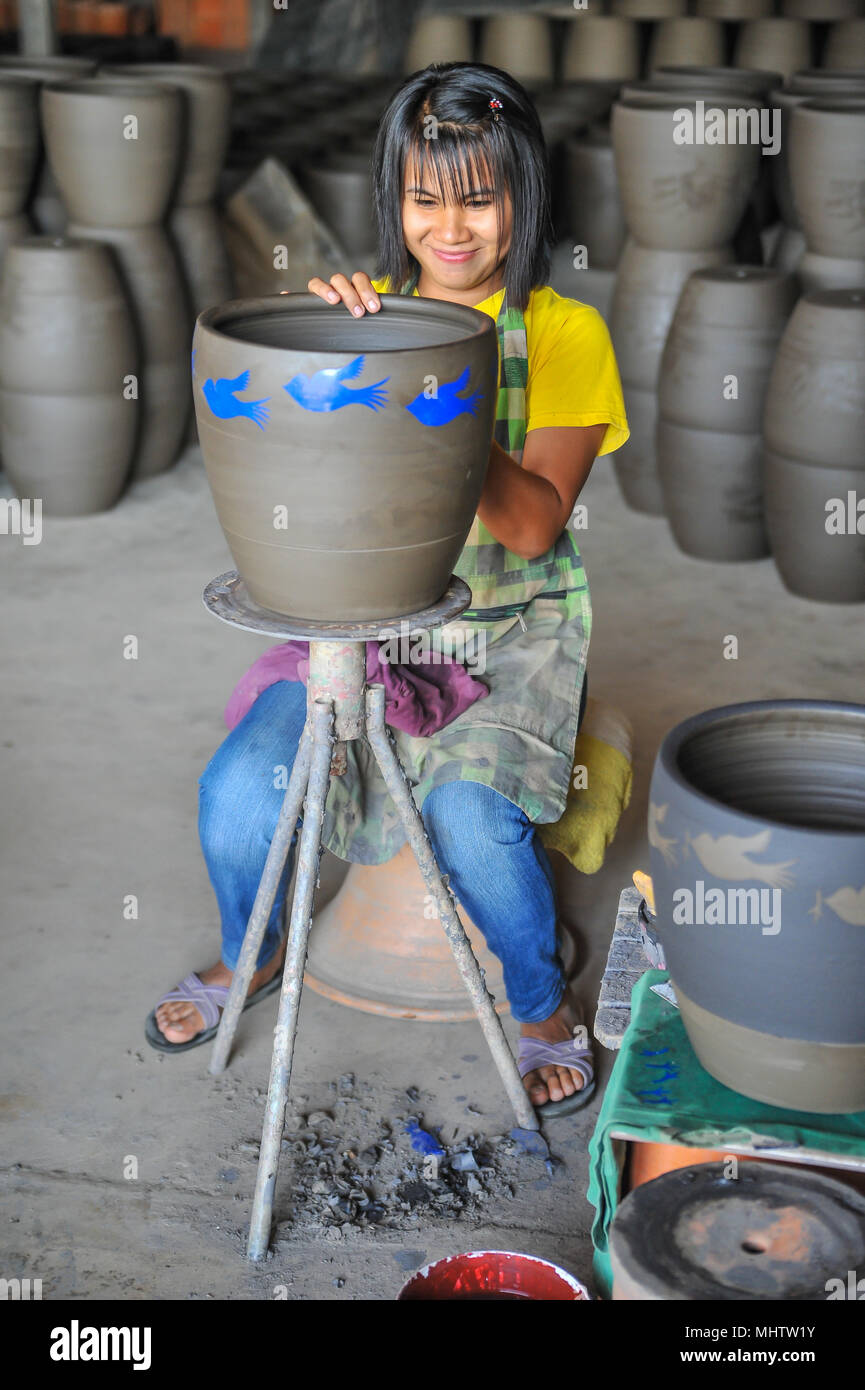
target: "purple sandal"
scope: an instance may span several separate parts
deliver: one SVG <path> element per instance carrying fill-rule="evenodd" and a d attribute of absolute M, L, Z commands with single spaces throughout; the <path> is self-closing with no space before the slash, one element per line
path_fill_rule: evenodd
<path fill-rule="evenodd" d="M 571 1096 L 536 1107 L 536 1113 L 543 1118 L 563 1117 L 580 1109 L 589 1101 L 596 1089 L 592 1049 L 579 1047 L 573 1038 L 555 1044 L 531 1037 L 520 1037 L 517 1059 L 519 1073 L 521 1077 L 543 1066 L 564 1066 L 579 1073 L 583 1081 L 583 1087 Z"/>
<path fill-rule="evenodd" d="M 229 990 L 227 986 L 205 984 L 196 973 L 192 973 L 181 981 L 179 985 L 162 996 L 145 1021 L 145 1037 L 149 1044 L 157 1050 L 164 1052 L 182 1052 L 206 1043 L 215 1036 L 218 1029 L 221 1012 L 225 1005 Z M 205 1024 L 204 1029 L 193 1038 L 184 1043 L 172 1043 L 165 1038 L 156 1021 L 156 1011 L 164 1002 L 191 1002 L 200 1012 Z M 273 978 L 248 997 L 244 1005 L 244 1011 L 282 986 L 282 970 L 277 970 Z"/>

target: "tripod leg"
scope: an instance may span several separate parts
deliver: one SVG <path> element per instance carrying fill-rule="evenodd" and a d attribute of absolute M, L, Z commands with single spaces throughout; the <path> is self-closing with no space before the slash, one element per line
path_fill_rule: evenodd
<path fill-rule="evenodd" d="M 445 886 L 420 814 L 413 800 L 406 777 L 384 723 L 385 703 L 384 686 L 378 685 L 368 687 L 366 734 L 405 829 L 427 887 L 434 898 L 460 974 L 469 995 L 519 1125 L 524 1129 L 535 1130 L 540 1128 L 538 1119 L 521 1079 L 513 1056 L 450 893 Z"/>
<path fill-rule="evenodd" d="M 333 707 L 330 701 L 316 700 L 313 709 L 312 753 L 304 816 L 298 851 L 298 863 L 283 981 L 274 1041 L 269 1085 L 248 1243 L 248 1257 L 253 1260 L 263 1259 L 269 1243 L 275 1187 L 291 1069 L 313 901 L 321 852 L 321 837 L 333 742 Z"/>
<path fill-rule="evenodd" d="M 308 780 L 312 747 L 308 722 L 301 737 L 280 814 L 268 854 L 215 1040 L 209 1067 L 211 1075 L 221 1074 L 226 1066 L 239 1019 L 244 1006 L 264 934 L 271 912 L 296 826 Z"/>

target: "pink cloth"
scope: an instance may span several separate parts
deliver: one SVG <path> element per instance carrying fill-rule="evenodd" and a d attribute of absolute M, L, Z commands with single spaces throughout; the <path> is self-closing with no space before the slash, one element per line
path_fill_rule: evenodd
<path fill-rule="evenodd" d="M 459 662 L 442 659 L 441 663 L 419 663 L 409 666 L 382 662 L 377 642 L 366 643 L 367 682 L 385 685 L 386 723 L 411 735 L 428 737 L 447 725 L 472 704 L 489 694 L 487 686 L 475 678 Z M 230 731 L 242 720 L 260 694 L 271 685 L 282 680 L 307 682 L 309 670 L 308 642 L 292 641 L 268 649 L 243 676 L 232 693 L 223 715 Z"/>

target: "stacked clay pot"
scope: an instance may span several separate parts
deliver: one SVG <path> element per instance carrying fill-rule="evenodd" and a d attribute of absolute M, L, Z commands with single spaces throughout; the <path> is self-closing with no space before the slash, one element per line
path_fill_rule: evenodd
<path fill-rule="evenodd" d="M 462 15 L 426 14 L 419 15 L 414 24 L 404 57 L 403 67 L 406 74 L 411 74 L 432 64 L 452 61 L 471 62 L 473 54 L 472 34 L 470 20 Z"/>
<path fill-rule="evenodd" d="M 743 25 L 738 36 L 734 52 L 734 62 L 738 67 L 777 70 L 786 78 L 799 70 L 809 66 L 811 58 L 811 33 L 808 23 L 803 20 L 779 18 L 753 20 Z"/>
<path fill-rule="evenodd" d="M 862 215 L 862 189 L 865 185 L 865 89 L 857 96 L 809 100 L 794 107 L 790 123 L 789 173 L 793 198 L 800 219 L 807 249 L 798 268 L 805 290 L 865 286 L 865 222 Z"/>
<path fill-rule="evenodd" d="M 734 265 L 696 270 L 683 291 L 665 345 L 659 377 L 658 468 L 667 516 L 676 542 L 686 554 L 707 560 L 738 561 L 757 559 L 770 553 L 764 520 L 762 434 L 765 396 L 778 342 L 795 303 L 797 289 L 794 277 L 769 268 Z"/>
<path fill-rule="evenodd" d="M 95 60 L 79 57 L 52 55 L 5 55 L 0 55 L 0 75 L 11 74 L 30 78 L 40 83 L 65 79 L 83 79 L 97 71 Z M 68 217 L 48 160 L 44 155 L 40 131 L 40 147 L 39 170 L 32 191 L 28 212 L 36 229 L 50 235 L 60 235 L 66 230 Z"/>
<path fill-rule="evenodd" d="M 865 705 L 782 698 L 699 712 L 670 731 L 659 749 L 651 781 L 650 818 L 663 820 L 663 842 L 651 845 L 650 859 L 657 929 L 685 1028 L 699 1061 L 720 1083 L 764 1103 L 802 1112 L 849 1114 L 865 1108 L 865 1015 L 860 1004 L 865 983 L 865 908 L 861 893 L 865 852 Z"/>
<path fill-rule="evenodd" d="M 569 26 L 566 35 L 562 67 L 563 81 L 603 79 L 621 82 L 636 79 L 640 72 L 640 37 L 637 23 L 633 20 L 614 15 L 609 16 L 579 13 Z"/>
<path fill-rule="evenodd" d="M 865 602 L 865 504 L 865 453 L 865 289 L 815 291 L 805 295 L 797 305 L 779 345 L 768 388 L 764 421 L 767 524 L 775 563 L 786 587 L 795 595 L 827 602 Z"/>
<path fill-rule="evenodd" d="M 136 338 L 129 306 L 110 252 L 93 241 L 35 236 L 19 242 L 7 251 L 0 293 L 0 445 L 5 467 L 19 496 L 40 497 L 46 514 L 68 516 L 97 513 L 113 506 L 123 490 L 133 458 L 140 404 L 123 389 L 139 368 Z"/>
<path fill-rule="evenodd" d="M 505 70 L 522 82 L 533 83 L 551 83 L 554 76 L 552 34 L 548 19 L 539 13 L 527 13 L 517 10 L 509 10 L 485 18 L 482 27 L 480 61 Z"/>
<path fill-rule="evenodd" d="M 565 214 L 567 235 L 573 244 L 586 246 L 589 269 L 613 271 L 618 264 L 627 236 L 627 231 L 619 191 L 611 134 L 606 126 L 595 125 L 565 143 L 564 156 Z"/>
<path fill-rule="evenodd" d="M 666 20 L 656 26 L 650 40 L 647 63 L 650 72 L 660 66 L 696 65 L 713 67 L 723 64 L 725 55 L 724 30 L 719 20 L 695 17 L 686 17 Z"/>
<path fill-rule="evenodd" d="M 180 91 L 184 104 L 184 148 L 168 221 L 169 231 L 180 258 L 188 289 L 194 318 L 205 309 L 232 296 L 232 282 L 230 264 L 215 203 L 217 187 L 228 143 L 231 93 L 226 77 L 217 70 L 203 65 L 142 63 L 101 70 L 108 76 L 169 84 Z"/>
<path fill-rule="evenodd" d="M 822 66 L 828 69 L 865 69 L 865 18 L 855 18 L 836 22 L 832 25 L 823 51 Z"/>
<path fill-rule="evenodd" d="M 685 91 L 659 105 L 639 97 L 623 100 L 613 107 L 612 134 L 624 214 L 631 237 L 621 258 L 610 314 L 610 329 L 617 354 L 631 430 L 630 439 L 613 455 L 617 478 L 627 504 L 637 510 L 662 516 L 664 509 L 655 445 L 658 373 L 664 344 L 682 289 L 693 272 L 703 266 L 723 264 L 733 259 L 730 241 L 745 208 L 757 170 L 758 148 L 748 145 L 676 145 L 672 139 L 674 111 L 695 105 Z"/>
<path fill-rule="evenodd" d="M 28 234 L 31 228 L 25 212 L 38 163 L 40 144 L 38 110 L 38 83 L 26 76 L 1 74 L 0 79 L 0 263 L 7 248 Z"/>
<path fill-rule="evenodd" d="M 104 243 L 113 249 L 132 306 L 141 352 L 140 378 L 141 424 L 134 464 L 135 477 L 158 475 L 175 462 L 183 439 L 189 408 L 189 310 L 181 269 L 163 222 L 176 181 L 183 137 L 183 105 L 178 89 L 136 80 L 101 80 L 47 84 L 42 91 L 43 126 L 48 154 L 70 216 L 70 233 Z M 134 130 L 138 138 L 125 137 Z"/>

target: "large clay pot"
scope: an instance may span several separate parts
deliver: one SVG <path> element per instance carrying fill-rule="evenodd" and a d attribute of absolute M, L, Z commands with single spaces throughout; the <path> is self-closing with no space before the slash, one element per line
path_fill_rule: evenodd
<path fill-rule="evenodd" d="M 166 213 L 175 183 L 183 139 L 183 104 L 179 90 L 143 80 L 100 80 L 47 83 L 42 92 L 42 117 L 47 153 L 73 224 L 130 228 L 161 222 Z"/>
<path fill-rule="evenodd" d="M 697 253 L 650 250 L 630 239 L 626 244 L 619 265 L 610 311 L 609 324 L 623 385 L 631 437 L 612 456 L 617 479 L 625 501 L 632 509 L 652 515 L 664 515 L 664 500 L 658 474 L 655 441 L 658 409 L 657 386 L 659 369 L 666 338 L 684 285 L 694 271 L 705 265 L 722 264 L 733 259 L 730 247 Z"/>
<path fill-rule="evenodd" d="M 0 77 L 0 217 L 6 218 L 20 214 L 26 206 L 37 166 L 40 146 L 38 109 L 38 83 L 29 77 L 2 73 Z"/>
<path fill-rule="evenodd" d="M 617 266 L 627 237 L 627 232 L 619 194 L 611 136 L 607 128 L 596 125 L 577 138 L 567 141 L 564 150 L 564 177 L 566 232 L 572 243 L 587 247 L 589 268 L 610 270 Z"/>
<path fill-rule="evenodd" d="M 802 20 L 778 18 L 752 20 L 742 26 L 734 51 L 734 62 L 738 67 L 758 69 L 774 69 L 788 77 L 795 72 L 809 66 L 811 59 L 811 33 L 808 23 Z"/>
<path fill-rule="evenodd" d="M 800 299 L 780 343 L 767 391 L 765 423 L 767 523 L 775 561 L 786 588 L 803 597 L 832 602 L 865 602 L 865 506 L 859 515 L 856 506 L 865 493 L 865 289 L 817 291 Z M 843 503 L 843 526 L 837 525 L 838 510 L 833 501 Z M 852 510 L 846 505 L 853 492 Z"/>
<path fill-rule="evenodd" d="M 865 183 L 865 94 L 864 90 L 861 101 L 843 104 L 830 98 L 806 102 L 793 108 L 790 125 L 789 169 L 793 196 L 809 250 L 828 257 L 865 259 L 865 225 L 861 205 L 861 189 Z"/>
<path fill-rule="evenodd" d="M 44 511 L 51 515 L 81 515 L 107 510 L 118 500 L 129 473 L 138 425 L 138 402 L 125 396 L 125 380 L 138 372 L 138 353 L 130 310 L 109 252 L 92 242 L 30 236 L 6 252 L 0 297 L 0 445 L 5 467 L 19 496 L 41 497 Z"/>
<path fill-rule="evenodd" d="M 655 249 L 693 251 L 720 248 L 729 242 L 739 223 L 758 173 L 759 147 L 751 144 L 677 144 L 674 139 L 678 111 L 691 110 L 697 120 L 697 104 L 689 99 L 672 96 L 665 107 L 636 98 L 613 105 L 612 136 L 624 214 L 631 234 L 644 246 Z"/>
<path fill-rule="evenodd" d="M 773 12 L 774 0 L 696 0 L 695 11 L 698 16 L 737 21 L 756 19 L 770 16 Z"/>
<path fill-rule="evenodd" d="M 96 71 L 96 61 L 88 58 L 56 55 L 16 55 L 0 54 L 0 76 L 9 73 L 31 78 L 41 83 L 74 78 L 83 79 Z M 47 158 L 43 157 L 40 132 L 40 163 L 29 206 L 30 214 L 38 230 L 53 236 L 61 235 L 66 227 L 68 219 L 62 199 Z"/>
<path fill-rule="evenodd" d="M 701 1064 L 721 1083 L 762 1102 L 804 1112 L 835 1113 L 865 1110 L 865 1017 L 861 1005 L 865 973 L 865 706 L 809 700 L 772 700 L 704 711 L 674 728 L 664 739 L 656 761 L 650 791 L 650 824 L 663 819 L 664 839 L 650 846 L 658 931 L 687 1033 Z"/>
<path fill-rule="evenodd" d="M 309 294 L 234 302 L 205 312 L 198 320 L 194 342 L 194 400 L 203 455 L 219 518 L 238 568 L 254 600 L 268 609 L 306 619 L 374 620 L 414 612 L 438 600 L 444 592 L 475 515 L 487 467 L 497 393 L 497 343 L 493 321 L 478 311 L 443 301 L 385 295 L 380 313 L 357 320 Z M 291 529 L 280 528 L 280 509 L 289 509 Z"/>
<path fill-rule="evenodd" d="M 412 73 L 434 63 L 458 61 L 471 62 L 473 55 L 473 46 L 470 20 L 462 15 L 428 14 L 419 16 L 415 21 L 405 53 L 403 65 L 405 73 Z"/>
<path fill-rule="evenodd" d="M 315 916 L 309 940 L 305 982 L 318 993 L 344 1005 L 382 1016 L 426 1022 L 461 1022 L 476 1017 L 439 918 L 430 912 L 429 895 L 411 849 L 405 845 L 388 863 L 375 866 L 352 864 L 336 896 Z M 484 938 L 460 906 L 461 917 L 500 1014 L 509 1009 L 499 960 L 485 946 Z"/>
<path fill-rule="evenodd" d="M 720 22 L 713 19 L 694 17 L 687 17 L 666 20 L 655 26 L 649 45 L 647 68 L 650 72 L 661 66 L 695 65 L 715 67 L 723 64 L 725 53 L 724 31 Z"/>
<path fill-rule="evenodd" d="M 865 18 L 855 18 L 837 22 L 832 25 L 823 50 L 822 66 L 828 69 L 865 69 Z"/>
<path fill-rule="evenodd" d="M 740 561 L 761 558 L 769 553 L 764 517 L 762 435 L 765 396 L 778 342 L 798 295 L 794 277 L 767 268 L 734 265 L 700 269 L 692 275 L 682 293 L 664 348 L 659 377 L 658 470 L 667 514 L 675 540 L 684 553 L 707 560 Z"/>
<path fill-rule="evenodd" d="M 109 246 L 114 254 L 132 310 L 140 347 L 141 363 L 138 385 L 141 421 L 133 468 L 134 478 L 146 478 L 162 472 L 175 462 L 184 439 L 190 404 L 189 379 L 190 312 L 185 287 L 176 254 L 163 229 L 159 226 L 139 228 L 101 228 L 70 223 L 70 235 L 89 238 Z"/>
<path fill-rule="evenodd" d="M 597 79 L 624 81 L 638 78 L 640 71 L 639 29 L 635 21 L 617 16 L 581 14 L 567 29 L 563 57 L 562 76 L 565 81 Z"/>
<path fill-rule="evenodd" d="M 481 40 L 481 61 L 509 72 L 520 81 L 552 81 L 554 74 L 552 38 L 549 20 L 541 15 L 512 10 L 499 14 L 491 15 L 483 21 Z M 600 77 L 603 73 L 585 74 Z"/>
<path fill-rule="evenodd" d="M 227 79 L 219 70 L 202 65 L 174 63 L 142 63 L 104 67 L 99 76 L 119 80 L 126 78 L 166 84 L 181 91 L 185 109 L 185 136 L 178 181 L 172 201 L 179 206 L 197 206 L 211 202 L 216 196 L 218 182 L 228 145 L 231 93 Z"/>
<path fill-rule="evenodd" d="M 840 1269 L 843 1285 L 848 1271 L 859 1269 L 865 1256 L 865 1199 L 845 1183 L 819 1169 L 742 1157 L 744 1169 L 731 1181 L 728 1154 L 721 1154 L 718 1161 L 698 1163 L 667 1173 L 635 1189 L 621 1202 L 610 1228 L 609 1247 L 614 1301 L 697 1301 L 727 1304 L 731 1301 L 823 1301 Z"/>
<path fill-rule="evenodd" d="M 368 153 L 356 153 L 341 151 L 304 165 L 301 171 L 301 182 L 316 211 L 352 258 L 373 256 L 377 249 L 378 239 L 373 206 L 373 190 L 370 157 Z"/>

